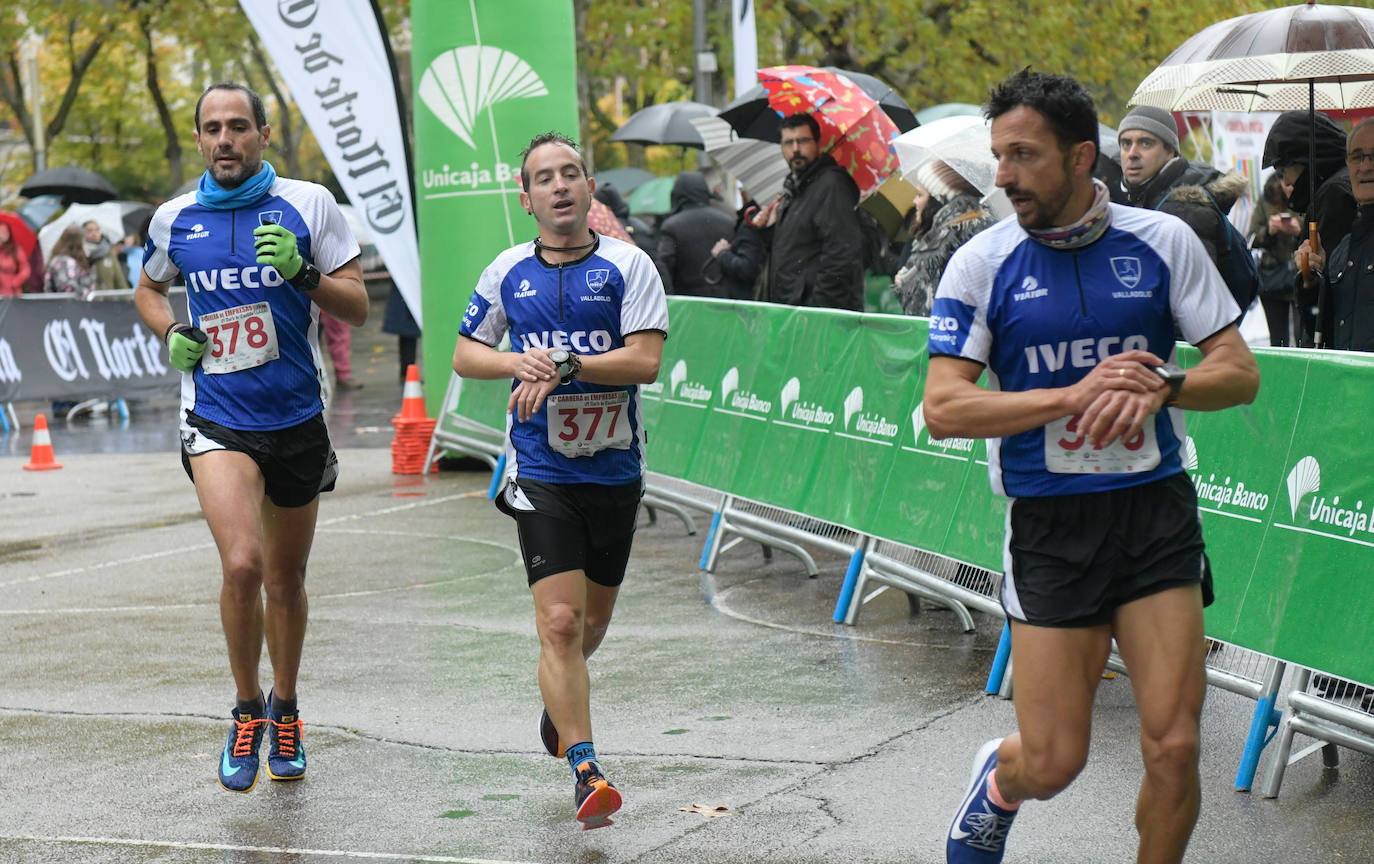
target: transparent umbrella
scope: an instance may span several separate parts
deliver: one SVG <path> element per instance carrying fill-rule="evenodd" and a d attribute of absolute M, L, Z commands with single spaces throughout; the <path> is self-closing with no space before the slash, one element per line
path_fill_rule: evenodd
<path fill-rule="evenodd" d="M 1003 192 L 995 186 L 997 163 L 991 154 L 989 124 L 981 116 L 955 115 L 936 120 L 900 135 L 894 142 L 902 177 L 909 182 L 915 182 L 916 172 L 927 162 L 937 159 L 947 164 L 981 193 L 984 201 L 1000 219 L 1011 213 L 1012 209 Z"/>

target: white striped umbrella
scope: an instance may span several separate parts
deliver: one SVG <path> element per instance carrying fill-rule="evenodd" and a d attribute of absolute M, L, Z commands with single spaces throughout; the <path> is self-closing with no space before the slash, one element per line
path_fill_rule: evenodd
<path fill-rule="evenodd" d="M 747 138 L 738 138 L 728 123 L 717 117 L 693 118 L 692 123 L 701 134 L 707 154 L 725 171 L 738 179 L 752 198 L 761 204 L 767 204 L 782 193 L 784 181 L 790 170 L 777 143 Z"/>

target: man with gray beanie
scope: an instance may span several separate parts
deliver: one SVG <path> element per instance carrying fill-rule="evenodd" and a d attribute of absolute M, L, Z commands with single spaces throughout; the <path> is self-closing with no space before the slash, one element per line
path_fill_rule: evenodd
<path fill-rule="evenodd" d="M 1190 163 L 1181 156 L 1177 125 L 1170 111 L 1152 106 L 1136 106 L 1129 111 L 1118 126 L 1118 139 L 1123 176 L 1121 187 L 1128 205 L 1169 213 L 1183 220 L 1201 240 L 1213 264 L 1217 266 L 1241 309 L 1246 310 L 1258 291 L 1258 275 L 1241 239 L 1237 249 L 1231 242 L 1231 232 L 1236 231 L 1225 216 L 1248 185 L 1245 176 L 1231 169 L 1224 173 L 1204 163 Z M 1232 251 L 1246 260 L 1229 260 Z"/>

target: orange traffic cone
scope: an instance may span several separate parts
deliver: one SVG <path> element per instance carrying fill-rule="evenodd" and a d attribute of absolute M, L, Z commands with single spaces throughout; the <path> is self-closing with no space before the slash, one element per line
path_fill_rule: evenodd
<path fill-rule="evenodd" d="M 23 465 L 24 470 L 44 470 L 61 469 L 63 466 L 55 461 L 53 449 L 45 415 L 40 413 L 35 420 L 30 463 Z"/>
<path fill-rule="evenodd" d="M 403 404 L 401 412 L 391 419 L 396 431 L 392 442 L 393 474 L 423 474 L 423 464 L 437 420 L 427 417 L 417 365 L 408 365 L 403 392 Z M 437 460 L 431 466 L 431 471 L 437 470 Z"/>
<path fill-rule="evenodd" d="M 407 367 L 406 377 L 403 392 L 403 406 L 399 416 L 404 419 L 423 419 L 427 417 L 422 388 L 419 377 L 418 368 L 414 363 Z"/>

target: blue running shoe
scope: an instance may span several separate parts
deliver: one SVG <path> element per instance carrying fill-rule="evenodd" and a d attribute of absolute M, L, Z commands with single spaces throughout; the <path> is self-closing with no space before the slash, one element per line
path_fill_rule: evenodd
<path fill-rule="evenodd" d="M 997 752 L 1002 739 L 998 738 L 987 743 L 978 751 L 973 764 L 973 773 L 969 790 L 952 824 L 947 842 L 946 857 L 948 864 L 999 864 L 1003 858 L 1007 835 L 1017 812 L 1005 810 L 992 803 L 987 792 L 987 779 L 997 765 Z"/>
<path fill-rule="evenodd" d="M 246 793 L 254 787 L 258 778 L 259 764 L 258 753 L 267 719 L 263 716 L 234 711 L 231 715 L 233 723 L 219 764 L 218 777 L 221 786 L 227 790 Z"/>
<path fill-rule="evenodd" d="M 302 738 L 302 724 L 298 712 L 290 714 L 279 714 L 269 693 L 268 704 L 268 718 L 270 747 L 268 758 L 268 773 L 271 780 L 278 781 L 302 780 L 306 771 L 306 758 Z"/>

